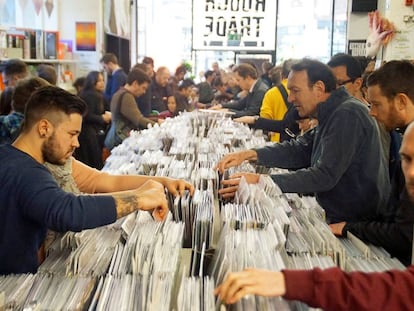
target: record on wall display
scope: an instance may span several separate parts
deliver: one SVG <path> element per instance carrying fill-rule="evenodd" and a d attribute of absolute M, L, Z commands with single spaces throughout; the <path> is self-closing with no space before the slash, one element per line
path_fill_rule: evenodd
<path fill-rule="evenodd" d="M 39 15 L 40 13 L 41 8 L 42 4 L 42 0 L 32 0 L 35 8 L 36 14 Z"/>
<path fill-rule="evenodd" d="M 49 19 L 53 11 L 54 5 L 53 0 L 46 0 L 45 2 L 45 6 L 49 17 Z"/>

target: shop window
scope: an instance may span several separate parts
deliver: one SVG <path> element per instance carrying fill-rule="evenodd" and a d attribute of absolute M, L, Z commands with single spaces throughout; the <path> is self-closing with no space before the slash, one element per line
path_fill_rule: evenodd
<path fill-rule="evenodd" d="M 347 10 L 347 0 L 292 0 L 288 1 L 279 1 L 277 19 L 277 39 L 276 58 L 278 63 L 289 58 L 296 58 L 309 57 L 318 59 L 324 62 L 328 61 L 332 55 L 341 52 L 345 52 L 346 40 Z"/>

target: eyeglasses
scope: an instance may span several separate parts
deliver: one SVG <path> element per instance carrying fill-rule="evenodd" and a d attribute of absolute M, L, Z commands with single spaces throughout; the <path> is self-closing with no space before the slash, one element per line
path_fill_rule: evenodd
<path fill-rule="evenodd" d="M 342 86 L 348 83 L 352 83 L 356 80 L 351 78 L 350 79 L 343 81 L 337 81 L 337 86 Z"/>

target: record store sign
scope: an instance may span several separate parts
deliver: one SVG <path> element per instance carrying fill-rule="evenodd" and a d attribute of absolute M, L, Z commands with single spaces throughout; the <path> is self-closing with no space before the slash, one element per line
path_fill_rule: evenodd
<path fill-rule="evenodd" d="M 276 4 L 276 0 L 193 0 L 193 48 L 196 50 L 238 50 L 242 51 L 251 50 L 275 50 Z"/>

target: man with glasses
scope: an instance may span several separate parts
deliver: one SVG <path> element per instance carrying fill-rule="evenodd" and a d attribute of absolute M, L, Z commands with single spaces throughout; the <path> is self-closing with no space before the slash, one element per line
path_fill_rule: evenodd
<path fill-rule="evenodd" d="M 350 55 L 344 54 L 338 54 L 333 56 L 327 64 L 332 70 L 337 80 L 337 87 L 344 86 L 347 91 L 353 96 L 358 99 L 365 104 L 370 105 L 363 96 L 362 90 L 361 90 L 363 82 L 361 65 L 357 59 Z"/>
<path fill-rule="evenodd" d="M 225 303 L 234 303 L 246 295 L 281 296 L 286 299 L 302 301 L 310 306 L 327 310 L 414 310 L 414 266 L 412 265 L 405 270 L 394 270 L 370 273 L 358 272 L 345 273 L 338 268 L 303 270 L 284 270 L 280 272 L 255 269 L 248 269 L 228 275 L 226 279 L 215 291 Z M 407 129 L 400 149 L 402 168 L 402 198 L 399 217 L 399 227 L 391 223 L 361 223 L 361 226 L 370 226 L 373 235 L 387 239 L 397 247 L 403 239 L 412 239 L 412 224 L 406 216 L 413 213 L 414 207 L 414 126 L 412 122 L 414 118 L 414 66 L 407 61 L 391 61 L 373 73 L 368 80 L 368 89 L 369 99 L 372 103 L 371 114 L 383 122 L 388 128 L 405 127 L 410 123 Z M 404 245 L 408 252 L 411 247 L 409 243 Z M 406 229 L 400 230 L 403 225 Z"/>
<path fill-rule="evenodd" d="M 369 107 L 370 106 L 362 91 L 363 82 L 361 65 L 359 61 L 353 56 L 341 53 L 334 56 L 331 59 L 327 64 L 332 70 L 337 80 L 337 87 L 343 86 L 348 92 L 351 95 Z M 390 167 L 390 176 L 392 176 L 392 172 L 394 169 L 394 163 L 397 158 L 398 160 L 398 151 L 401 144 L 401 137 L 397 134 L 386 130 L 383 124 L 377 122 L 380 130 L 380 138 L 383 149 L 381 154 L 386 157 Z"/>
<path fill-rule="evenodd" d="M 329 225 L 334 234 L 346 236 L 347 232 L 350 232 L 366 242 L 385 248 L 391 255 L 396 257 L 407 266 L 412 260 L 411 248 L 413 236 L 414 212 L 414 204 L 407 197 L 401 164 L 407 158 L 403 152 L 402 162 L 398 157 L 390 164 L 390 172 L 392 184 L 392 193 L 386 210 L 379 210 L 375 221 L 344 222 Z M 388 132 L 397 129 L 402 133 L 405 129 L 414 119 L 414 107 L 413 103 L 414 93 L 412 86 L 414 82 L 414 66 L 407 61 L 390 61 L 374 72 L 368 78 L 368 95 L 372 104 L 370 114 L 383 124 Z M 414 179 L 410 179 L 410 184 L 414 182 Z M 410 175 L 404 178 L 408 181 Z"/>
<path fill-rule="evenodd" d="M 283 192 L 302 193 L 315 193 L 318 202 L 326 212 L 328 222 L 367 220 L 374 218 L 377 207 L 386 205 L 390 190 L 389 178 L 385 157 L 381 156 L 381 147 L 378 128 L 375 121 L 369 114 L 368 108 L 349 94 L 343 87 L 336 89 L 336 79 L 329 67 L 316 60 L 305 59 L 293 65 L 288 78 L 289 100 L 296 108 L 300 117 L 313 117 L 319 120 L 318 126 L 297 139 L 262 148 L 228 154 L 216 165 L 221 172 L 227 168 L 241 164 L 244 160 L 257 160 L 258 164 L 270 167 L 278 167 L 295 170 L 287 174 L 279 174 L 270 176 Z M 237 189 L 241 173 L 222 183 L 227 186 L 219 191 L 225 199 L 232 197 Z M 249 183 L 256 183 L 260 177 L 256 174 L 243 174 Z"/>

